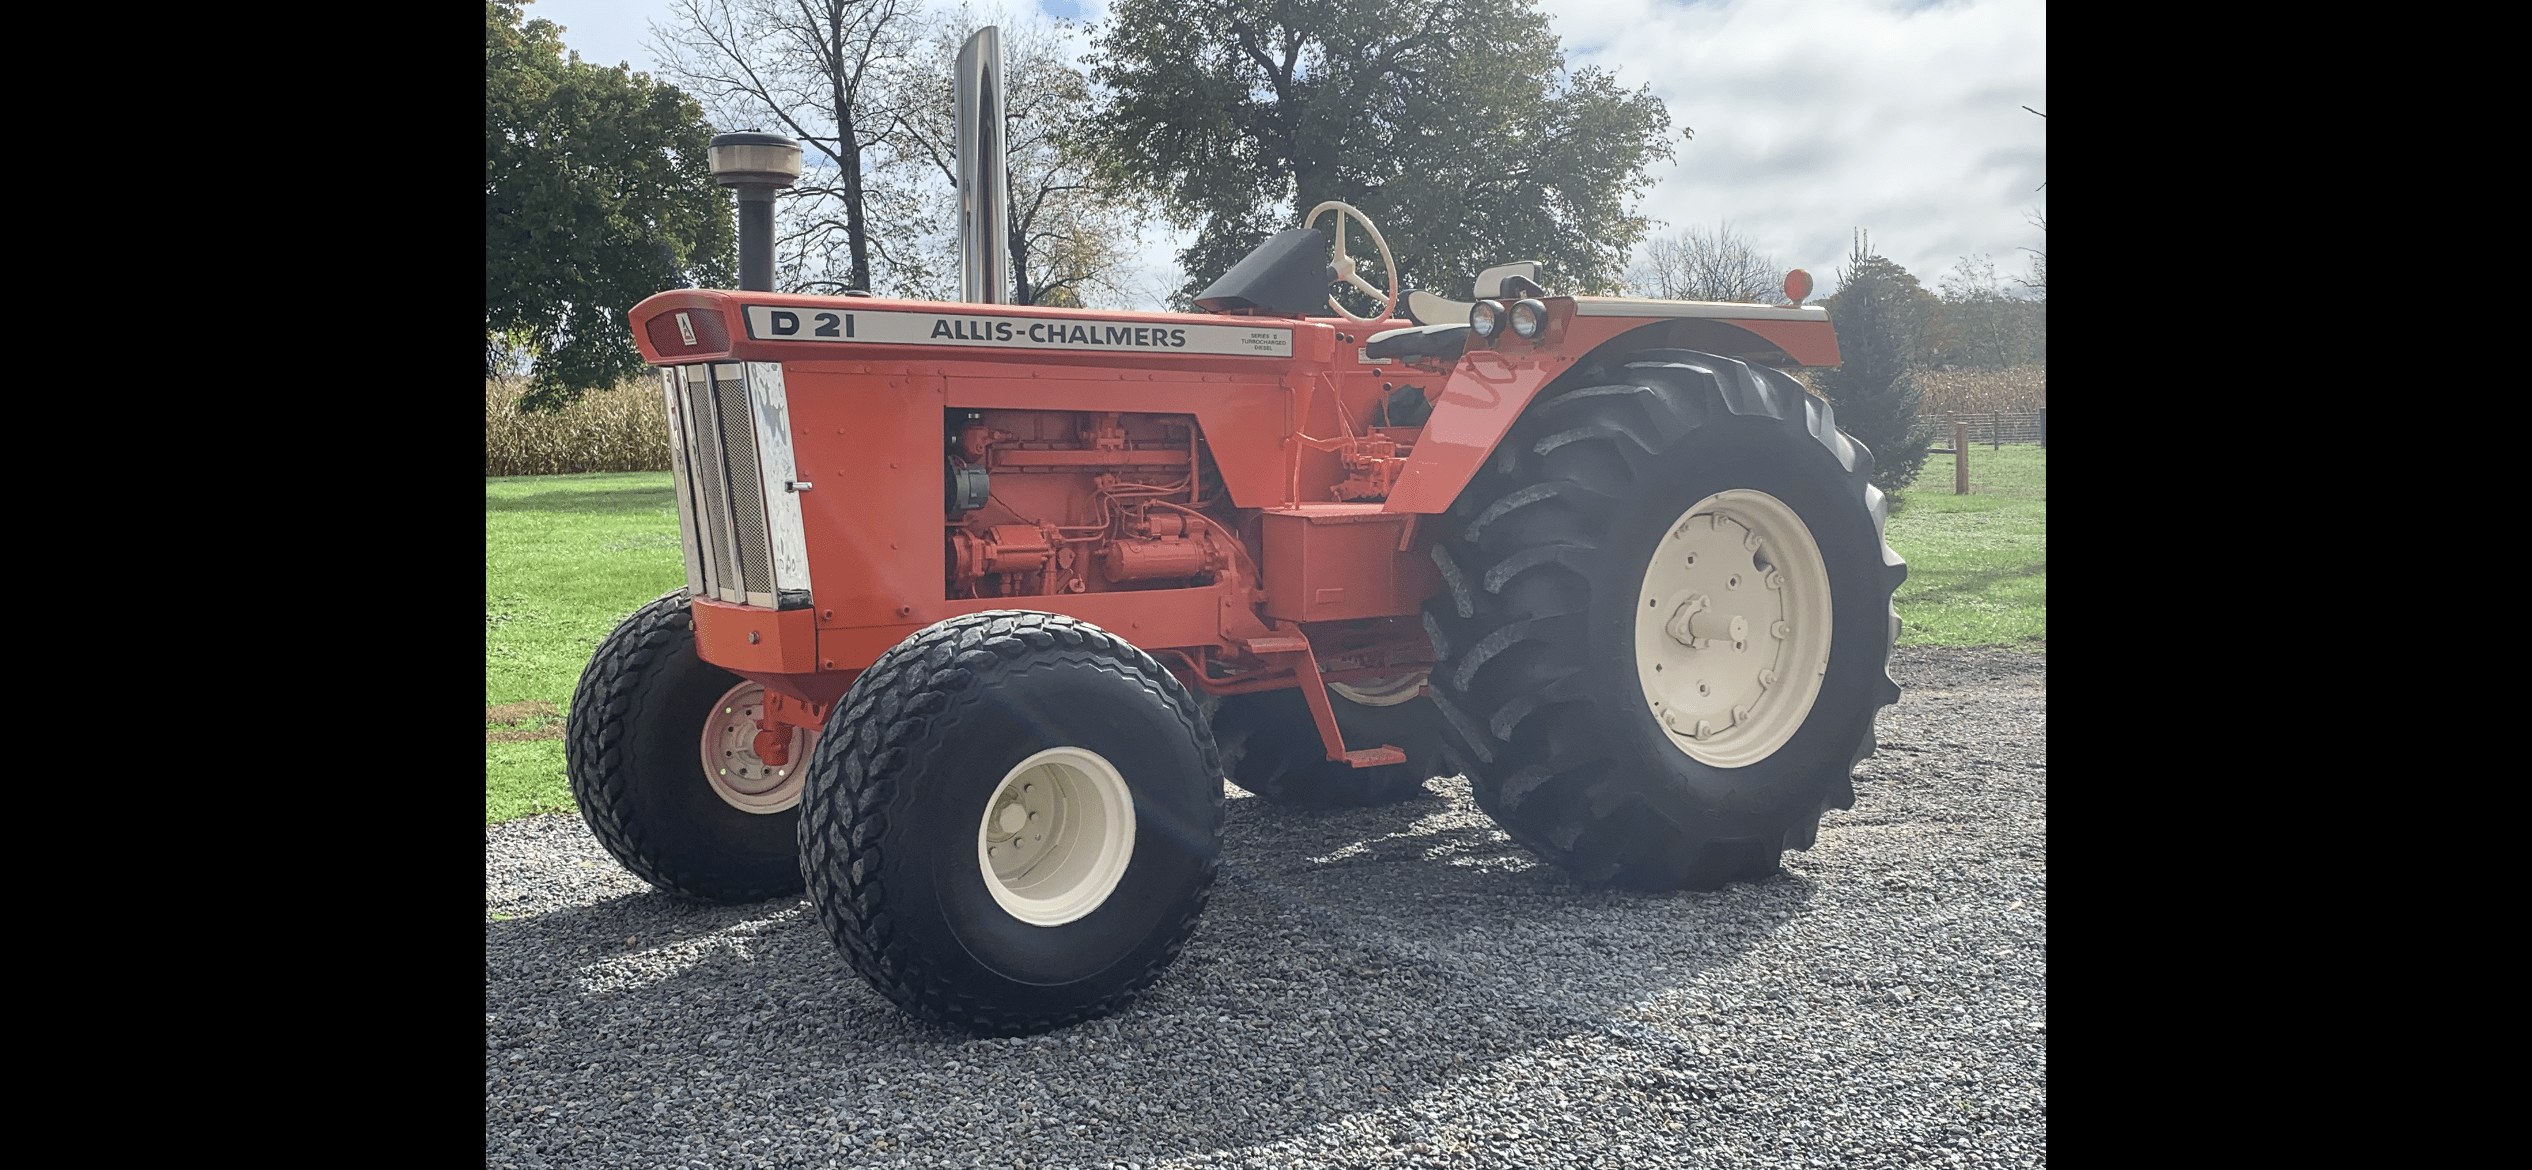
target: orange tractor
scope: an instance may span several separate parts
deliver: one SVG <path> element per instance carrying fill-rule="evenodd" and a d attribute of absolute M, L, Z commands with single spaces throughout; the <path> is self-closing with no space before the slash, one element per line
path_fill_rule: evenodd
<path fill-rule="evenodd" d="M 1530 263 L 1487 270 L 1466 304 L 1367 280 L 1344 244 L 1351 218 L 1395 273 L 1374 225 L 1339 203 L 1333 236 L 1305 227 L 1275 235 L 1197 299 L 1201 314 L 1120 312 L 994 304 L 996 256 L 970 243 L 968 304 L 770 293 L 770 194 L 798 171 L 798 147 L 771 134 L 716 138 L 714 170 L 741 195 L 742 291 L 666 291 L 631 310 L 634 337 L 663 377 L 687 580 L 615 629 L 586 670 L 568 716 L 569 779 L 595 836 L 635 874 L 666 892 L 729 903 L 806 894 L 849 963 L 909 1013 L 983 1034 L 1033 1033 L 1113 1011 L 1160 976 L 1192 932 L 1218 865 L 1225 777 L 1276 804 L 1360 807 L 1414 797 L 1433 775 L 1466 774 L 1478 803 L 1513 840 L 1583 881 L 1668 891 L 1763 878 L 1814 838 L 1823 809 L 1851 807 L 1850 767 L 1872 749 L 1875 712 L 1899 696 L 1886 670 L 1903 562 L 1887 548 L 1870 455 L 1781 366 L 1835 365 L 1837 344 L 1821 309 L 1553 295 Z M 1380 302 L 1365 318 L 1328 294 L 1332 278 Z"/>

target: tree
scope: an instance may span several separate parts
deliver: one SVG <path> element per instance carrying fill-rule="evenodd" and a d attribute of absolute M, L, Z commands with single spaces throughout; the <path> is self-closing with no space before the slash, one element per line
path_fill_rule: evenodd
<path fill-rule="evenodd" d="M 908 0 L 675 0 L 669 22 L 651 25 L 652 45 L 665 71 L 695 90 L 721 126 L 778 129 L 803 142 L 805 174 L 779 201 L 777 282 L 794 291 L 875 290 L 874 278 L 893 284 L 900 275 L 919 283 L 935 275 L 919 256 L 896 254 L 891 236 L 873 223 L 911 220 L 915 194 L 887 181 L 910 162 L 897 151 L 902 115 L 894 82 L 912 45 Z"/>
<path fill-rule="evenodd" d="M 1533 0 L 1120 0 L 1095 38 L 1092 75 L 1112 97 L 1087 134 L 1120 174 L 1158 189 L 1173 225 L 1196 232 L 1180 263 L 1189 277 L 1181 301 L 1210 283 L 1267 235 L 1327 199 L 1351 203 L 1377 222 L 1396 256 L 1400 283 L 1465 297 L 1479 268 L 1511 260 L 1542 259 L 1551 285 L 1580 292 L 1613 291 L 1647 221 L 1627 210 L 1632 197 L 1650 183 L 1649 166 L 1670 157 L 1668 113 L 1647 87 L 1629 92 L 1596 68 L 1567 73 L 1559 43 Z"/>
<path fill-rule="evenodd" d="M 1912 353 L 1929 296 L 1904 268 L 1871 250 L 1867 238 L 1860 231 L 1846 264 L 1839 272 L 1840 290 L 1823 302 L 1836 331 L 1843 364 L 1819 374 L 1821 393 L 1835 405 L 1838 426 L 1871 450 L 1876 458 L 1872 483 L 1886 492 L 1894 492 L 1913 480 L 1925 461 L 1936 431 L 1932 420 L 1922 417 L 1923 395 Z"/>
<path fill-rule="evenodd" d="M 577 399 L 587 389 L 612 386 L 644 364 L 630 336 L 626 313 L 635 303 L 663 289 L 729 281 L 734 233 L 728 199 L 709 178 L 705 146 L 712 132 L 692 98 L 643 74 L 588 64 L 566 51 L 552 21 L 523 19 L 522 0 L 488 0 L 486 71 L 486 371 L 489 378 L 522 351 L 534 354 L 533 385 L 522 408 L 547 410 Z"/>
<path fill-rule="evenodd" d="M 993 12 L 981 17 L 962 6 L 910 60 L 904 105 L 908 141 L 930 164 L 922 223 L 947 226 L 956 224 L 955 63 L 959 50 L 979 27 L 999 26 L 1003 45 L 1006 164 L 1009 198 L 1007 250 L 1014 303 L 1082 305 L 1093 299 L 1118 301 L 1134 294 L 1123 283 L 1136 258 L 1137 225 L 1147 211 L 1145 194 L 1101 172 L 1081 131 L 1094 114 L 1089 77 L 1068 65 L 1057 50 L 1066 24 Z M 935 267 L 950 278 L 937 296 L 953 297 L 958 264 L 955 227 L 945 232 L 910 232 L 935 238 Z"/>
<path fill-rule="evenodd" d="M 1646 243 L 1643 261 L 1631 276 L 1631 282 L 1642 295 L 1672 299 L 1771 304 L 1786 303 L 1782 288 L 1785 270 L 1725 221 L 1714 229 L 1690 228 L 1670 237 L 1654 237 Z"/>
<path fill-rule="evenodd" d="M 1992 260 L 1985 255 L 1966 256 L 1937 283 L 1941 293 L 1926 321 L 1926 334 L 1918 348 L 1921 364 L 1930 367 L 1959 366 L 1978 369 L 1996 369 L 2045 363 L 2045 305 L 2009 296 L 2001 289 Z"/>

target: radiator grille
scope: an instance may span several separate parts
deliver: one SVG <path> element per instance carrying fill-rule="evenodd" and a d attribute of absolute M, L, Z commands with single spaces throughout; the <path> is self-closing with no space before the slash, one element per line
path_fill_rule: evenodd
<path fill-rule="evenodd" d="M 780 486 L 792 473 L 778 370 L 767 366 L 765 386 L 751 387 L 745 363 L 712 363 L 675 367 L 669 380 L 678 500 L 689 551 L 688 583 L 699 595 L 733 603 L 794 608 L 809 604 L 804 562 L 795 554 L 800 546 L 797 498 L 783 493 L 768 500 L 767 479 Z M 772 428 L 774 446 L 765 450 L 759 425 Z"/>
<path fill-rule="evenodd" d="M 737 366 L 714 367 L 714 391 L 719 404 L 721 441 L 728 470 L 730 505 L 742 590 L 769 594 L 774 589 L 763 496 L 763 477 L 754 439 L 755 425 L 746 385 Z"/>

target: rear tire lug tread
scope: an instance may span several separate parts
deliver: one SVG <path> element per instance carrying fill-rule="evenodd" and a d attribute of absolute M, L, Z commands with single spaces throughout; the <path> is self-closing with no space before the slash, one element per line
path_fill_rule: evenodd
<path fill-rule="evenodd" d="M 1464 575 L 1441 541 L 1431 546 L 1431 555 L 1452 597 L 1458 616 L 1463 619 L 1471 618 L 1475 615 L 1474 603 Z"/>
<path fill-rule="evenodd" d="M 1560 497 L 1565 485 L 1554 483 L 1546 483 L 1520 488 L 1496 500 L 1485 508 L 1463 531 L 1463 539 L 1472 544 L 1482 544 L 1484 531 L 1504 517 L 1519 509 Z"/>
<path fill-rule="evenodd" d="M 1428 610 L 1421 615 L 1422 623 L 1435 652 L 1438 666 L 1451 660 L 1458 645 L 1444 630 L 1439 620 Z"/>
<path fill-rule="evenodd" d="M 1471 691 L 1474 680 L 1489 664 L 1514 647 L 1524 642 L 1545 640 L 1556 631 L 1549 628 L 1550 624 L 1559 622 L 1560 617 L 1543 617 L 1517 620 L 1498 627 L 1481 638 L 1461 657 L 1452 674 L 1451 682 L 1456 689 L 1463 692 Z"/>
<path fill-rule="evenodd" d="M 1561 543 L 1536 546 L 1512 554 L 1497 561 L 1486 569 L 1480 583 L 1484 592 L 1499 596 L 1504 585 L 1523 572 L 1541 565 L 1553 564 L 1580 576 L 1586 571 L 1574 562 L 1598 550 L 1589 543 Z M 1470 617 L 1474 614 L 1463 606 L 1462 617 Z"/>
<path fill-rule="evenodd" d="M 1649 458 L 1656 454 L 1657 448 L 1620 422 L 1609 421 L 1560 431 L 1541 438 L 1530 447 L 1534 455 L 1543 459 L 1552 456 L 1557 450 L 1571 443 L 1594 441 L 1606 442 L 1622 447 L 1632 447 L 1636 456 Z"/>
<path fill-rule="evenodd" d="M 1488 730 L 1499 740 L 1508 744 L 1513 742 L 1521 724 L 1543 709 L 1570 702 L 1587 701 L 1588 697 L 1570 684 L 1582 674 L 1582 667 L 1569 667 L 1554 681 L 1530 691 L 1513 695 L 1488 716 Z"/>
<path fill-rule="evenodd" d="M 1446 726 L 1458 732 L 1456 747 L 1476 756 L 1481 763 L 1492 763 L 1496 758 L 1493 749 L 1486 744 L 1487 736 L 1455 703 L 1446 698 L 1443 688 L 1437 686 L 1430 697 L 1445 718 Z"/>

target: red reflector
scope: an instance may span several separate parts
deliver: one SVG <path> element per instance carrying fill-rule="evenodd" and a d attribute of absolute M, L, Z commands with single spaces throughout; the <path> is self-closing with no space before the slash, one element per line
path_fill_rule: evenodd
<path fill-rule="evenodd" d="M 698 309 L 675 309 L 652 317 L 646 324 L 646 334 L 654 349 L 666 356 L 685 356 L 726 352 L 729 346 L 729 337 L 724 321 L 717 312 Z"/>

